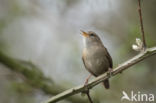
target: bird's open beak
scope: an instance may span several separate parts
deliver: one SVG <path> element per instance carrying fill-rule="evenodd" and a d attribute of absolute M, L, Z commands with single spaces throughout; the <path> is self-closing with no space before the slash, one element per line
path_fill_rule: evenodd
<path fill-rule="evenodd" d="M 85 37 L 89 37 L 89 34 L 81 30 L 83 36 Z"/>

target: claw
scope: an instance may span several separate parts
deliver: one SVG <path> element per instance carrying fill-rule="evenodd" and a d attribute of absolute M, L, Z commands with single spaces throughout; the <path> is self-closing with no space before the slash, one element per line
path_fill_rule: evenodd
<path fill-rule="evenodd" d="M 109 68 L 107 74 L 110 78 L 112 75 L 113 69 L 111 68 Z"/>

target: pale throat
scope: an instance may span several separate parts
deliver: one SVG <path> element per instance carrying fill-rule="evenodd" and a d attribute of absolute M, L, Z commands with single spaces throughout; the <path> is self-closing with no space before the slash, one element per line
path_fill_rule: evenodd
<path fill-rule="evenodd" d="M 85 36 L 84 38 L 83 36 L 83 44 L 85 48 L 87 47 L 86 40 Z"/>
<path fill-rule="evenodd" d="M 84 48 L 89 49 L 89 48 L 93 48 L 97 49 L 94 47 L 98 47 L 102 45 L 98 45 L 102 43 L 88 41 L 85 39 L 88 39 L 84 37 L 83 40 L 83 42 Z"/>

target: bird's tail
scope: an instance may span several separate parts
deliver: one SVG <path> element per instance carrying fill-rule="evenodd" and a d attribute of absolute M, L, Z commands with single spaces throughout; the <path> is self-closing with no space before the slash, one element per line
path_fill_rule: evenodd
<path fill-rule="evenodd" d="M 107 78 L 103 83 L 104 87 L 107 89 L 109 89 L 110 88 L 109 81 Z"/>

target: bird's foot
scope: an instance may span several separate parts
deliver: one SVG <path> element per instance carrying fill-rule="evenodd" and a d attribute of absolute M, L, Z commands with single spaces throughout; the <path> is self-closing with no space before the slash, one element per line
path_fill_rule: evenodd
<path fill-rule="evenodd" d="M 107 74 L 110 78 L 112 75 L 113 69 L 111 68 L 109 68 Z"/>

